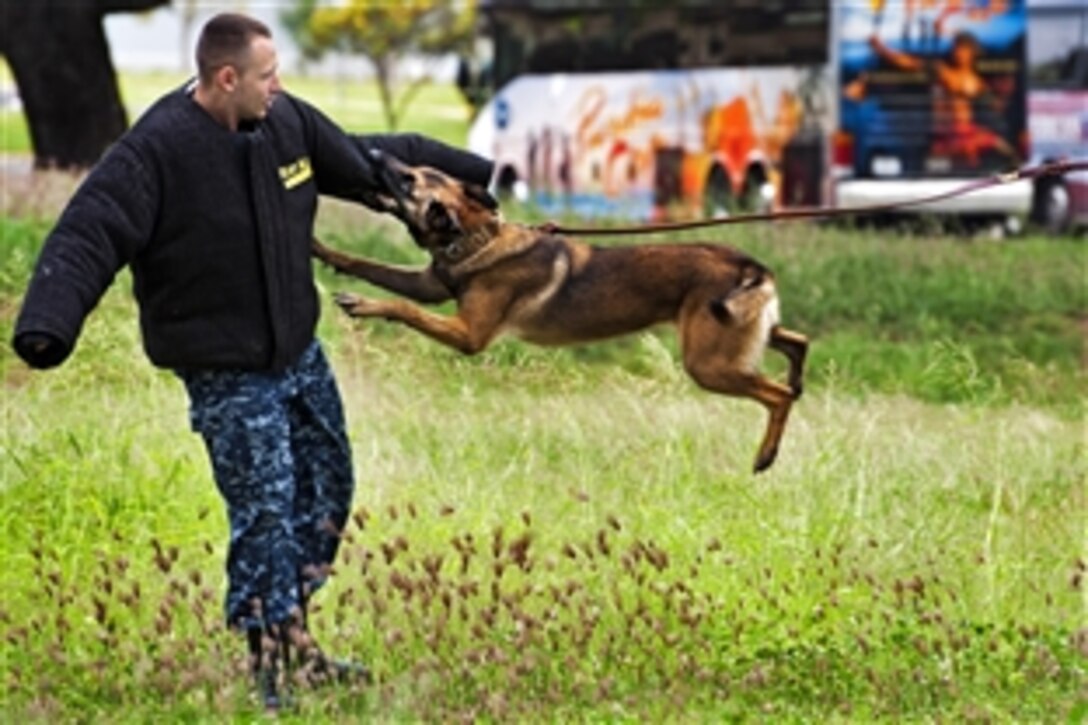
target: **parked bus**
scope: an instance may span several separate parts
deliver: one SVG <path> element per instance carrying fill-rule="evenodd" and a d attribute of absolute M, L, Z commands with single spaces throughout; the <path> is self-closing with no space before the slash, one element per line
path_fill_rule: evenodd
<path fill-rule="evenodd" d="M 1088 160 L 1088 3 L 1071 0 L 1031 0 L 1029 4 L 1028 65 L 1029 90 L 1028 113 L 1033 163 L 1063 159 Z M 1033 200 L 1033 218 L 1051 231 L 1061 231 L 1071 226 L 1088 227 L 1088 172 L 1070 173 L 1063 178 L 1046 179 L 1037 184 Z"/>
<path fill-rule="evenodd" d="M 1017 168 L 1041 156 L 1028 131 L 1028 4 L 1023 0 L 694 0 L 653 3 L 592 0 L 483 0 L 481 6 L 493 45 L 488 74 L 495 93 L 480 110 L 470 131 L 469 147 L 497 160 L 499 189 L 533 201 L 550 213 L 602 214 L 635 218 L 689 217 L 744 208 L 878 204 L 933 195 L 984 176 Z M 1048 190 L 1022 182 L 997 186 L 911 211 L 1019 219 L 1059 203 L 1065 182 Z M 1054 7 L 1082 8 L 1084 2 L 1049 0 Z"/>

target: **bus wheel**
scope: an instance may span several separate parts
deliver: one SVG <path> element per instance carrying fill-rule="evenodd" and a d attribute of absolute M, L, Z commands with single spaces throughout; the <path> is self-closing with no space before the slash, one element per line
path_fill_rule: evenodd
<path fill-rule="evenodd" d="M 704 188 L 703 201 L 704 216 L 712 218 L 726 217 L 731 214 L 734 202 L 732 196 L 729 180 L 722 166 L 714 165 L 709 174 Z"/>
<path fill-rule="evenodd" d="M 742 208 L 747 211 L 754 212 L 765 212 L 771 209 L 773 198 L 773 187 L 769 190 L 765 189 L 768 184 L 765 171 L 759 166 L 753 166 L 747 171 L 742 194 Z"/>
<path fill-rule="evenodd" d="M 513 167 L 509 166 L 504 166 L 500 171 L 497 177 L 495 185 L 498 197 L 502 200 L 506 200 L 515 199 L 523 202 L 527 200 L 528 196 L 528 189 L 525 183 L 520 180 L 517 173 Z"/>
<path fill-rule="evenodd" d="M 1049 233 L 1058 234 L 1066 230 L 1069 222 L 1071 202 L 1068 190 L 1061 179 L 1050 179 L 1036 185 L 1033 202 L 1032 219 Z"/>

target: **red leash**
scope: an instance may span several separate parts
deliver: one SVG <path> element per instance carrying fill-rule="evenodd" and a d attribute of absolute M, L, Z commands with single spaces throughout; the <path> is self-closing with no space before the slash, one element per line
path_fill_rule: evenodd
<path fill-rule="evenodd" d="M 963 195 L 985 188 L 1047 176 L 1059 176 L 1072 171 L 1088 170 L 1088 161 L 1061 160 L 986 177 L 965 184 L 945 192 L 904 201 L 845 208 L 827 207 L 802 207 L 772 212 L 756 213 L 683 222 L 668 222 L 631 226 L 607 227 L 570 227 L 547 222 L 535 226 L 538 230 L 549 234 L 564 234 L 577 236 L 645 234 L 685 230 L 714 226 L 764 221 L 827 218 L 908 208 L 936 202 Z"/>

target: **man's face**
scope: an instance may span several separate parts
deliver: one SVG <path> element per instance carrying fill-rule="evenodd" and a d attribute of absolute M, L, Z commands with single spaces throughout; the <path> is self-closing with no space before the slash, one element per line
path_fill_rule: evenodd
<path fill-rule="evenodd" d="M 961 67 L 970 67 L 975 61 L 977 54 L 976 48 L 973 43 L 968 40 L 960 39 L 954 45 L 952 51 L 953 60 L 955 65 Z"/>
<path fill-rule="evenodd" d="M 234 95 L 234 101 L 239 120 L 261 120 L 266 116 L 276 97 L 282 90 L 278 74 L 278 61 L 275 47 L 271 39 L 257 36 L 251 45 L 248 57 L 243 65 L 238 68 L 238 80 Z"/>

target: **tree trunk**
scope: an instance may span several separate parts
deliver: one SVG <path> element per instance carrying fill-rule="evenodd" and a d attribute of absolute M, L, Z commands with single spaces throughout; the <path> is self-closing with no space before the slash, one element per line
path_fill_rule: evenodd
<path fill-rule="evenodd" d="M 385 117 L 387 129 L 391 132 L 397 132 L 399 120 L 393 96 L 392 85 L 392 75 L 391 68 L 392 62 L 388 56 L 369 56 L 375 70 L 375 79 L 378 86 L 380 100 Z"/>
<path fill-rule="evenodd" d="M 197 18 L 198 8 L 195 0 L 184 0 L 177 9 L 179 16 L 180 31 L 179 46 L 179 69 L 183 72 L 191 67 L 192 55 L 191 40 L 193 27 Z"/>
<path fill-rule="evenodd" d="M 128 122 L 117 84 L 102 20 L 106 12 L 140 10 L 168 4 L 169 0 L 32 0 L 0 0 L 0 53 L 6 56 L 18 87 L 33 146 L 35 167 L 84 168 L 94 164 L 108 147 L 126 130 Z"/>

